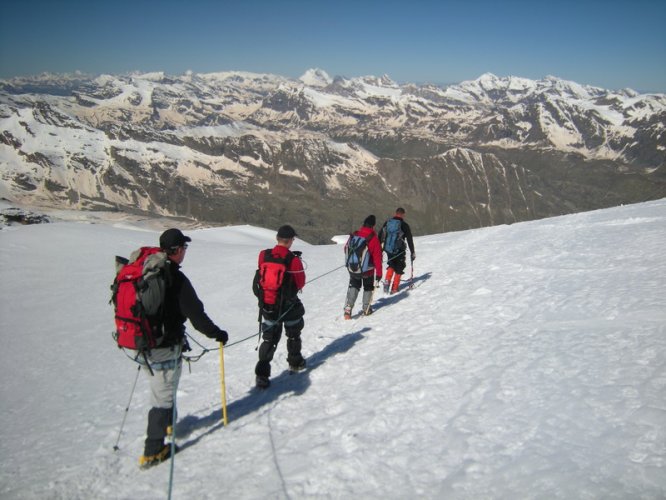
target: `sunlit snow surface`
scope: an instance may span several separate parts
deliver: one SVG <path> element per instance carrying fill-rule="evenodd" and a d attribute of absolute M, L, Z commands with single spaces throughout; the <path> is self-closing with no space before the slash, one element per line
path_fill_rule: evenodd
<path fill-rule="evenodd" d="M 185 230 L 193 239 L 183 265 L 213 320 L 230 333 L 231 344 L 224 350 L 229 426 L 221 426 L 219 353 L 211 350 L 184 372 L 178 394 L 177 441 L 182 448 L 174 463 L 173 498 L 241 499 L 354 498 L 506 499 L 513 498 L 659 499 L 666 495 L 666 200 L 513 225 L 416 238 L 417 257 L 413 269 L 413 288 L 389 297 L 377 290 L 374 315 L 343 321 L 342 310 L 347 284 L 340 245 L 312 246 L 298 240 L 293 249 L 302 250 L 309 282 L 301 296 L 306 308 L 303 348 L 310 369 L 300 374 L 288 375 L 284 338 L 273 362 L 273 386 L 260 394 L 253 390 L 258 325 L 256 301 L 250 290 L 259 250 L 273 245 L 274 229 L 239 227 Z M 49 224 L 5 227 L 0 230 L 0 328 L 3 375 L 0 382 L 0 498 L 133 499 L 167 498 L 170 463 L 143 472 L 138 469 L 149 406 L 146 375 L 140 375 L 117 451 L 113 450 L 138 368 L 112 341 L 113 313 L 108 303 L 115 254 L 128 255 L 135 247 L 156 244 L 161 229 L 149 221 L 108 220 L 97 214 L 93 224 L 78 212 Z M 189 328 L 195 340 L 210 349 L 217 345 Z"/>

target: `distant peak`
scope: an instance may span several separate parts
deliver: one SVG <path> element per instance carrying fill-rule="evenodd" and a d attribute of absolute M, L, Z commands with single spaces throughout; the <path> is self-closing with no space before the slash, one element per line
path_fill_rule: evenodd
<path fill-rule="evenodd" d="M 383 86 L 397 86 L 396 82 L 392 80 L 388 74 L 384 74 L 381 78 L 380 80 Z"/>
<path fill-rule="evenodd" d="M 494 81 L 499 79 L 495 74 L 488 72 L 487 72 L 483 74 L 477 79 L 477 81 L 481 81 L 488 80 Z"/>
<path fill-rule="evenodd" d="M 333 79 L 323 70 L 318 68 L 312 68 L 314 69 L 309 69 L 298 79 L 307 85 L 311 86 L 320 87 L 325 87 L 332 83 Z"/>

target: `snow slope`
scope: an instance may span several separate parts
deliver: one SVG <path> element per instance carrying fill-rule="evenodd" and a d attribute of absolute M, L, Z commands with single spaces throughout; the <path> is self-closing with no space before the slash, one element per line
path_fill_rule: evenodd
<path fill-rule="evenodd" d="M 375 295 L 376 314 L 344 322 L 341 317 L 347 282 L 340 245 L 312 246 L 298 240 L 294 248 L 303 251 L 309 281 L 302 296 L 307 311 L 303 342 L 310 370 L 296 375 L 287 375 L 284 338 L 273 361 L 274 385 L 264 393 L 252 391 L 258 314 L 250 286 L 259 250 L 273 244 L 273 231 L 247 227 L 186 230 L 193 239 L 183 266 L 215 322 L 230 332 L 230 344 L 224 349 L 229 426 L 221 425 L 219 353 L 211 350 L 184 372 L 178 394 L 179 418 L 176 431 L 182 450 L 174 459 L 173 498 L 219 499 L 374 498 L 490 499 L 495 498 L 665 498 L 666 489 L 666 199 L 648 203 L 519 224 L 416 238 L 415 288 L 392 296 Z M 65 221 L 33 226 L 16 226 L 0 229 L 0 328 L 3 375 L 0 384 L 0 498 L 133 499 L 166 498 L 169 490 L 170 463 L 145 471 L 138 470 L 148 410 L 148 389 L 144 374 L 113 344 L 109 285 L 113 277 L 113 256 L 156 241 L 160 232 L 146 224 L 99 220 L 95 223 Z M 136 375 L 140 375 L 121 436 L 119 431 Z M 194 340 L 213 350 L 217 345 L 191 330 Z"/>

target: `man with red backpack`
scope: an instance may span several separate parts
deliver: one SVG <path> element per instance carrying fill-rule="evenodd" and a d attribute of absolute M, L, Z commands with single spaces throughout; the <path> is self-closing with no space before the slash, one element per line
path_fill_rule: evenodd
<path fill-rule="evenodd" d="M 189 319 L 194 328 L 208 337 L 224 344 L 228 341 L 228 333 L 220 329 L 208 316 L 190 281 L 180 269 L 191 238 L 174 228 L 163 232 L 159 240 L 161 252 L 166 253 L 165 279 L 166 283 L 163 307 L 161 314 L 161 336 L 158 340 L 158 345 L 145 352 L 150 379 L 151 405 L 148 415 L 147 435 L 144 448 L 144 453 L 139 460 L 140 467 L 146 468 L 170 458 L 171 447 L 163 441 L 171 433 L 174 422 L 175 407 L 174 395 L 177 389 L 181 372 L 183 351 L 188 349 L 185 334 L 185 322 Z"/>
<path fill-rule="evenodd" d="M 263 320 L 261 327 L 263 341 L 258 350 L 258 361 L 255 368 L 256 386 L 262 389 L 270 387 L 271 363 L 284 328 L 287 338 L 287 360 L 291 371 L 300 371 L 306 367 L 306 362 L 301 353 L 301 332 L 304 326 L 304 306 L 296 294 L 305 286 L 305 272 L 300 258 L 301 252 L 292 252 L 290 249 L 297 235 L 292 226 L 284 225 L 279 228 L 276 236 L 277 244 L 274 248 L 264 250 L 259 254 L 258 266 L 253 283 L 253 291 L 259 299 L 260 316 Z"/>
<path fill-rule="evenodd" d="M 362 285 L 364 290 L 362 300 L 362 313 L 367 316 L 373 313 L 371 302 L 375 284 L 380 282 L 382 277 L 382 251 L 379 239 L 374 229 L 377 218 L 373 215 L 369 215 L 364 221 L 362 227 L 355 232 L 351 234 L 344 248 L 346 259 L 346 265 L 350 276 L 344 311 L 344 319 L 351 319 L 352 310 Z"/>

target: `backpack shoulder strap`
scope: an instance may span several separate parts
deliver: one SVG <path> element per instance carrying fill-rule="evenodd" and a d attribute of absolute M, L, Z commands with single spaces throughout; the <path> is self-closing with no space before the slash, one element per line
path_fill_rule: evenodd
<path fill-rule="evenodd" d="M 269 248 L 262 251 L 263 256 L 262 259 L 263 262 L 273 262 L 274 260 L 273 256 L 272 255 L 272 250 L 273 249 Z"/>
<path fill-rule="evenodd" d="M 283 262 L 286 266 L 290 266 L 289 265 L 295 256 L 290 250 L 284 258 L 280 257 L 273 256 L 272 249 L 267 249 L 262 252 L 264 253 L 263 258 L 263 262 L 279 262 L 277 263 Z"/>
<path fill-rule="evenodd" d="M 295 254 L 290 251 L 289 251 L 287 255 L 285 256 L 284 261 L 286 268 L 287 272 L 289 269 L 289 267 L 291 263 L 295 256 Z"/>

